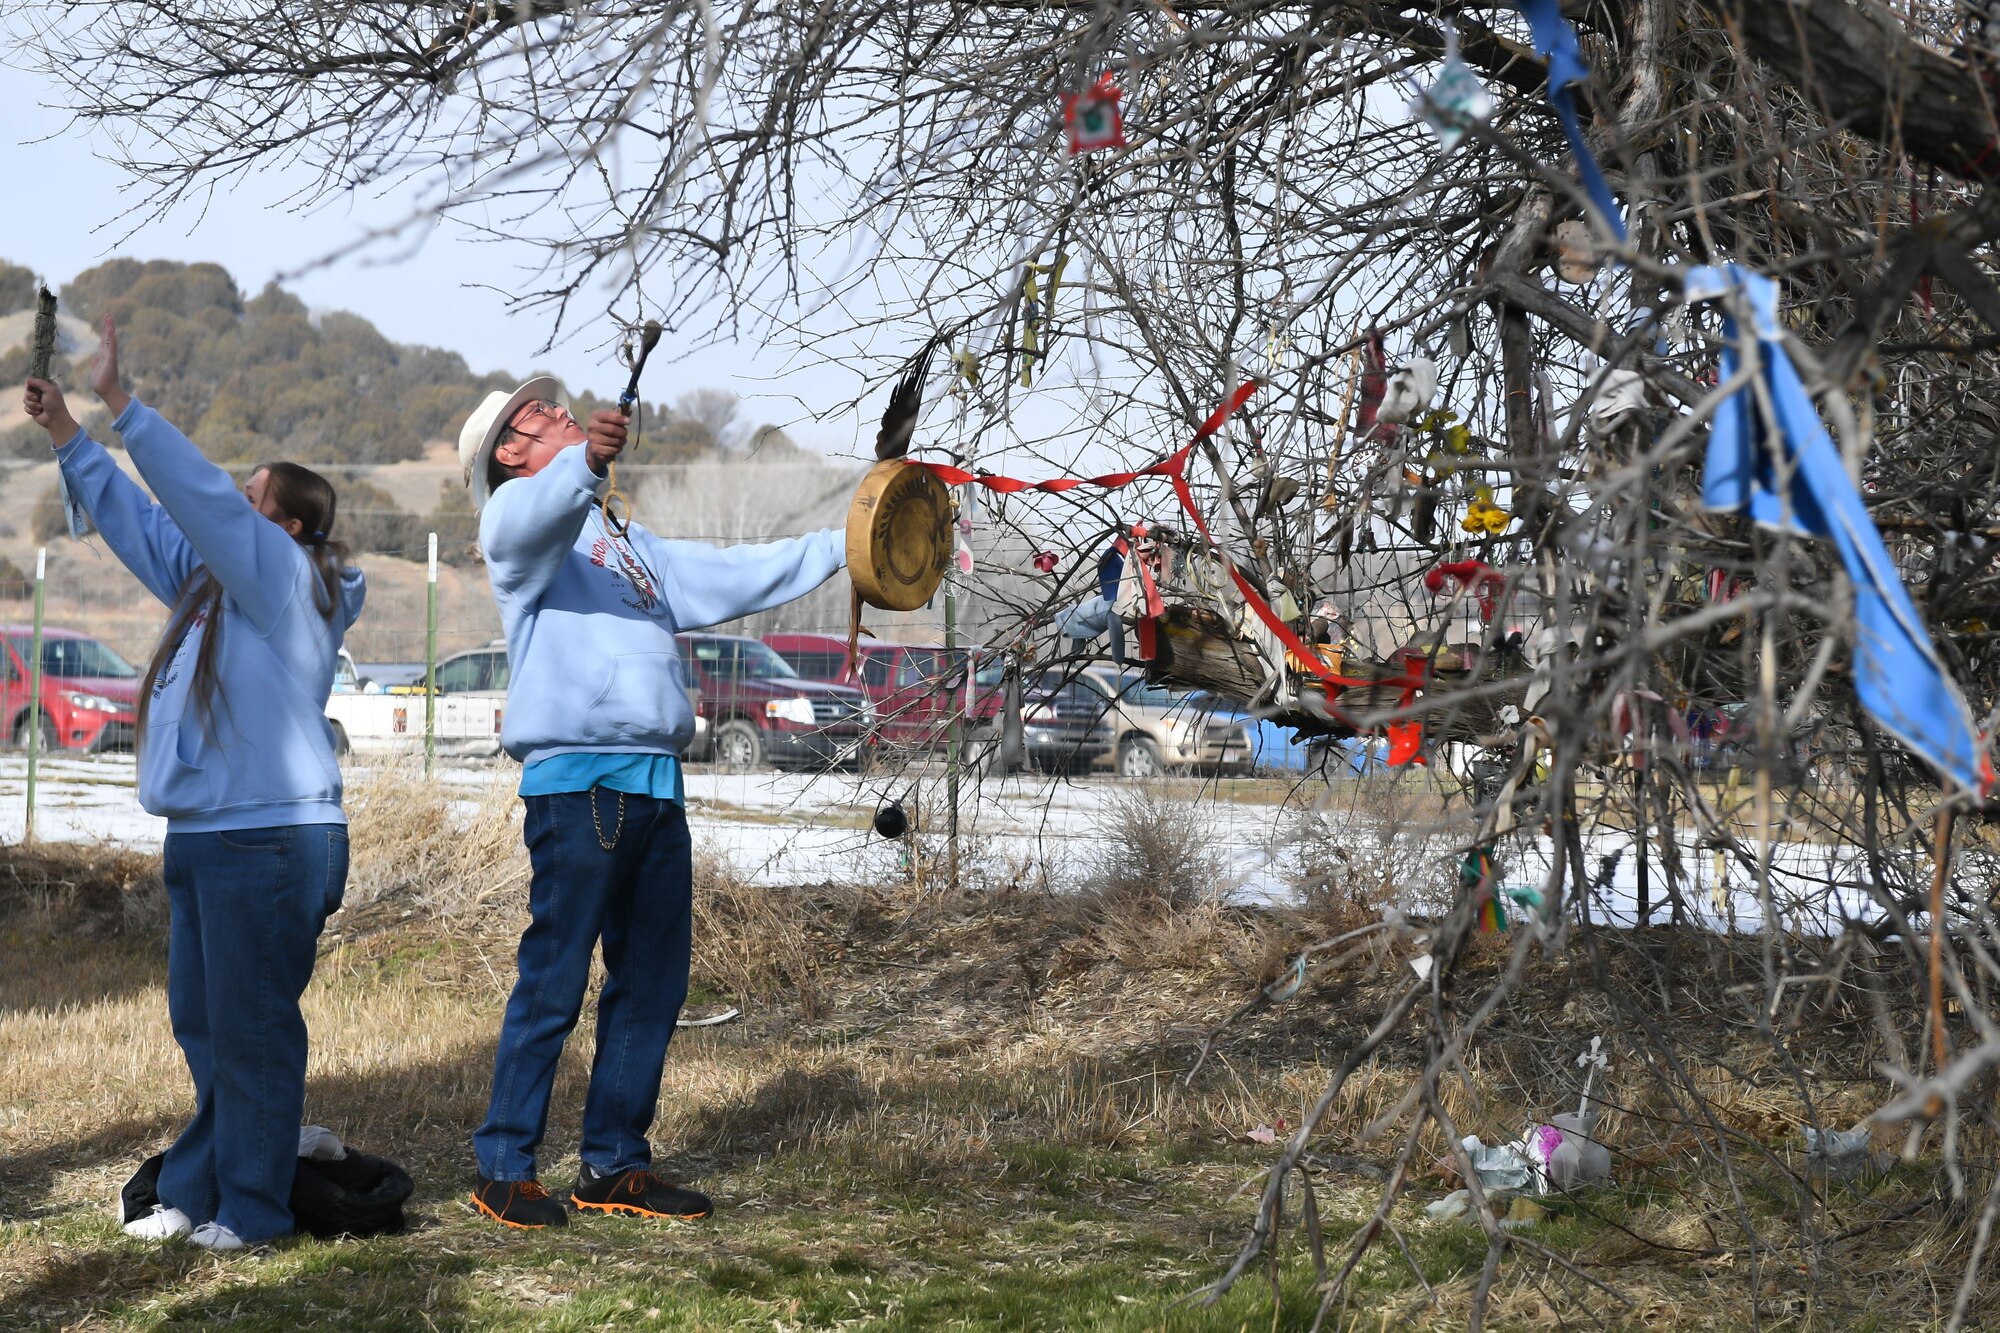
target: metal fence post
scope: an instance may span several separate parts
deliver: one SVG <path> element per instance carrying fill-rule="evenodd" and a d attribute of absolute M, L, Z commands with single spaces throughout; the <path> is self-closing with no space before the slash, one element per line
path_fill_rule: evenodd
<path fill-rule="evenodd" d="M 435 531 L 428 535 L 426 659 L 425 692 L 425 777 L 430 779 L 434 773 L 435 741 L 438 583 L 438 540 Z"/>
<path fill-rule="evenodd" d="M 947 757 L 948 767 L 947 792 L 948 806 L 947 882 L 955 891 L 959 884 L 959 814 L 964 705 L 962 699 L 954 699 L 948 733 Z M 948 575 L 946 583 L 944 625 L 946 656 L 944 675 L 947 680 L 952 679 L 957 669 L 956 598 L 953 582 Z"/>
<path fill-rule="evenodd" d="M 24 841 L 32 841 L 34 834 L 39 743 L 42 729 L 41 713 L 42 659 L 45 595 L 46 547 L 40 547 L 37 552 L 30 674 L 31 690 L 28 724 L 26 802 L 24 829 Z"/>

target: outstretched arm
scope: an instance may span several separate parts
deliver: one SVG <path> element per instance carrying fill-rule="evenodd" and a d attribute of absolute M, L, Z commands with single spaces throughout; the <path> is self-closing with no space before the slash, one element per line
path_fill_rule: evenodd
<path fill-rule="evenodd" d="M 845 540 L 840 531 L 830 529 L 777 542 L 721 548 L 702 543 L 666 540 L 635 530 L 634 539 L 643 538 L 645 554 L 660 574 L 678 630 L 700 629 L 787 603 L 812 591 L 845 566 Z"/>
<path fill-rule="evenodd" d="M 113 424 L 120 433 L 135 464 L 160 504 L 221 585 L 260 632 L 268 632 L 301 589 L 301 568 L 309 558 L 290 535 L 252 508 L 227 472 L 209 461 L 176 427 L 123 390 L 118 376 L 116 328 L 108 317 L 93 370 L 93 389 L 119 414 Z"/>
<path fill-rule="evenodd" d="M 301 589 L 300 568 L 309 558 L 295 539 L 249 504 L 227 472 L 210 462 L 182 433 L 151 408 L 132 398 L 114 423 L 138 469 L 165 510 L 223 588 L 260 632 L 270 631 Z"/>
<path fill-rule="evenodd" d="M 50 381 L 29 379 L 23 404 L 29 416 L 48 431 L 66 481 L 113 551 L 150 592 L 169 606 L 176 604 L 180 591 L 199 563 L 199 557 L 177 525 L 117 465 L 103 446 L 88 435 L 69 412 L 60 389 Z"/>

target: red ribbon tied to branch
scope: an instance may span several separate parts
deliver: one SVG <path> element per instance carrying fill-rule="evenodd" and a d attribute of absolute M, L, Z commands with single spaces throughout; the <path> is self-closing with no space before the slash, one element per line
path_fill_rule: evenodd
<path fill-rule="evenodd" d="M 1244 382 L 1203 423 L 1189 443 L 1165 459 L 1141 469 L 1086 478 L 1058 478 L 1035 482 L 991 474 L 977 474 L 946 464 L 907 459 L 909 465 L 925 467 L 948 485 L 978 485 L 1003 495 L 1024 492 L 1062 493 L 1083 486 L 1115 490 L 1147 476 L 1169 478 L 1177 499 L 1205 540 L 1216 545 L 1185 478 L 1187 461 L 1195 446 L 1219 431 L 1256 391 L 1260 382 L 1254 379 Z M 1229 575 L 1250 609 L 1312 673 L 1330 686 L 1342 688 L 1387 684 L 1401 687 L 1401 706 L 1406 706 L 1424 682 L 1421 674 L 1406 669 L 1402 675 L 1381 681 L 1347 676 L 1333 670 L 1293 632 L 1222 552 Z"/>

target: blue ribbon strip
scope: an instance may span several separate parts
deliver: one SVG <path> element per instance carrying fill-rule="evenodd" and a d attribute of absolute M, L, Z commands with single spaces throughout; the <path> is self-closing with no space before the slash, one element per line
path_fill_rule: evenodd
<path fill-rule="evenodd" d="M 1570 88 L 1587 77 L 1588 70 L 1582 59 L 1573 27 L 1561 14 L 1558 0 L 1518 0 L 1519 8 L 1529 22 L 1534 46 L 1548 64 L 1547 99 L 1563 128 L 1571 148 L 1582 185 L 1596 210 L 1621 243 L 1628 237 L 1622 213 L 1599 166 L 1586 144 Z"/>
<path fill-rule="evenodd" d="M 1880 726 L 1958 785 L 1977 794 L 1982 789 L 1979 739 L 1965 700 L 1947 675 L 1899 573 L 1783 345 L 1777 310 L 1777 283 L 1767 277 L 1732 265 L 1692 269 L 1685 288 L 1689 301 L 1740 297 L 1724 303 L 1726 347 L 1719 372 L 1725 383 L 1742 365 L 1740 309 L 1748 307 L 1757 373 L 1767 392 L 1774 420 L 1765 420 L 1749 385 L 1729 397 L 1716 411 L 1707 448 L 1703 501 L 1710 508 L 1746 512 L 1756 522 L 1833 540 L 1855 589 L 1855 682 L 1861 705 Z M 1790 473 L 1782 488 L 1779 450 Z"/>

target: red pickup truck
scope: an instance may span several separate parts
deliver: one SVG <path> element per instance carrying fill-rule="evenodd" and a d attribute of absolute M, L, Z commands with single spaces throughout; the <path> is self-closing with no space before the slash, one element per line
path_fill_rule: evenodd
<path fill-rule="evenodd" d="M 873 738 L 873 714 L 864 692 L 853 687 L 801 678 L 778 653 L 754 638 L 706 633 L 686 633 L 677 636 L 681 654 L 700 696 L 699 708 L 708 722 L 705 756 L 729 768 L 746 769 L 769 763 L 805 765 L 861 762 Z"/>
<path fill-rule="evenodd" d="M 890 744 L 913 747 L 941 745 L 961 702 L 968 733 L 990 726 L 1002 710 L 1002 666 L 999 661 L 979 662 L 965 649 L 952 650 L 936 644 L 897 644 L 864 637 L 858 644 L 858 677 L 852 681 L 865 692 L 873 708 L 879 737 Z M 837 636 L 811 633 L 772 633 L 763 638 L 802 678 L 842 683 L 847 643 Z M 965 678 L 970 664 L 971 680 Z"/>
<path fill-rule="evenodd" d="M 859 681 L 874 709 L 878 734 L 887 743 L 918 749 L 943 745 L 955 709 L 963 705 L 966 737 L 986 741 L 999 739 L 1004 701 L 1004 664 L 999 658 L 933 644 L 895 644 L 869 638 L 858 643 Z M 1085 685 L 1058 671 L 1030 671 L 1022 682 L 1022 759 L 1052 773 L 1081 771 L 1111 748 L 1106 701 Z M 805 678 L 840 682 L 847 654 L 845 640 L 832 635 L 772 633 L 763 640 Z"/>

